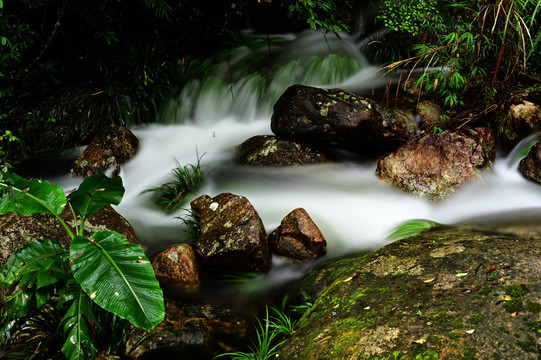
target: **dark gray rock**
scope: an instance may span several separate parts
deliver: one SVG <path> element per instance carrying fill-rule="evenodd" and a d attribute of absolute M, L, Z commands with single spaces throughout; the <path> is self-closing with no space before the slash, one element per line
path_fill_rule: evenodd
<path fill-rule="evenodd" d="M 369 148 L 373 150 L 378 147 L 389 148 L 405 141 L 415 129 L 415 124 L 408 124 L 406 119 L 383 107 L 371 100 L 340 89 L 333 89 L 329 90 L 299 85 L 293 85 L 287 89 L 275 104 L 271 124 L 272 131 L 279 137 L 307 143 L 316 147 L 327 146 L 353 150 L 363 150 Z"/>
<path fill-rule="evenodd" d="M 239 147 L 239 153 L 241 162 L 248 165 L 267 166 L 279 166 L 298 165 L 324 163 L 329 161 L 326 155 L 322 152 L 311 149 L 299 143 L 289 140 L 281 139 L 274 136 L 266 135 L 252 137 L 244 142 Z"/>
<path fill-rule="evenodd" d="M 522 174 L 522 175 L 528 179 L 541 184 L 541 143 L 536 143 L 530 150 L 528 154 L 525 158 L 520 161 L 519 166 L 519 170 Z"/>

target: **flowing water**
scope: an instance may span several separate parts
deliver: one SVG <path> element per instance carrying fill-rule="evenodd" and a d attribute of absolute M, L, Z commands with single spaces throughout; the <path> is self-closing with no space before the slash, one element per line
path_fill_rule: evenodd
<path fill-rule="evenodd" d="M 233 50 L 211 75 L 193 82 L 167 104 L 161 118 L 161 123 L 132 129 L 140 141 L 140 149 L 135 158 L 123 166 L 121 174 L 127 193 L 117 210 L 130 221 L 147 252 L 151 255 L 169 245 L 187 239 L 179 220 L 174 217 L 185 214 L 183 210 L 167 215 L 153 204 L 151 194 L 140 192 L 172 180 L 171 171 L 177 164 L 194 164 L 202 154 L 201 165 L 207 176 L 205 184 L 194 196 L 207 194 L 213 197 L 224 191 L 245 196 L 257 210 L 268 232 L 274 231 L 284 216 L 297 207 L 304 207 L 322 231 L 328 243 L 329 256 L 338 256 L 350 252 L 381 247 L 387 243 L 386 237 L 398 225 L 407 220 L 420 218 L 450 224 L 483 216 L 530 209 L 538 211 L 541 206 L 541 187 L 524 179 L 518 172 L 517 164 L 498 156 L 492 171 L 485 171 L 479 179 L 463 187 L 449 200 L 434 204 L 399 191 L 379 180 L 375 175 L 376 164 L 346 155 L 341 163 L 293 167 L 259 168 L 238 165 L 236 147 L 251 136 L 271 133 L 270 126 L 273 104 L 288 86 L 297 83 L 316 86 L 345 88 L 366 95 L 375 86 L 380 86 L 381 80 L 376 66 L 369 64 L 362 54 L 362 44 L 344 34 L 340 40 L 330 35 L 325 39 L 319 32 L 296 36 L 285 36 L 275 39 L 269 51 L 265 41 L 255 48 L 245 47 Z M 266 71 L 253 71 L 254 63 L 262 63 L 270 58 Z"/>

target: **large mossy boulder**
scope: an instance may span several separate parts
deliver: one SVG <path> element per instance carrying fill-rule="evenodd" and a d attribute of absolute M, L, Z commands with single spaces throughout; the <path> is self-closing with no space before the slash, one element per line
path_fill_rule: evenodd
<path fill-rule="evenodd" d="M 535 220 L 528 228 L 507 227 L 497 230 L 480 227 L 449 227 L 425 232 L 413 238 L 397 241 L 369 254 L 330 262 L 311 272 L 301 283 L 297 292 L 307 301 L 312 301 L 314 306 L 302 316 L 298 328 L 280 351 L 279 359 L 320 360 L 355 359 L 538 359 L 541 352 L 541 224 Z"/>
<path fill-rule="evenodd" d="M 446 198 L 463 184 L 477 177 L 480 169 L 490 168 L 495 158 L 495 139 L 491 129 L 487 128 L 470 128 L 434 134 L 429 134 L 407 143 L 380 160 L 377 165 L 376 174 L 382 180 L 403 190 L 433 201 L 438 201 Z"/>
<path fill-rule="evenodd" d="M 300 85 L 293 85 L 288 88 L 275 104 L 271 122 L 271 130 L 279 137 L 307 143 L 316 147 L 329 147 L 353 150 L 368 150 L 373 151 L 377 148 L 383 148 L 387 149 L 405 141 L 415 129 L 415 124 L 409 124 L 405 118 L 367 98 L 362 97 L 341 89 L 323 89 Z"/>

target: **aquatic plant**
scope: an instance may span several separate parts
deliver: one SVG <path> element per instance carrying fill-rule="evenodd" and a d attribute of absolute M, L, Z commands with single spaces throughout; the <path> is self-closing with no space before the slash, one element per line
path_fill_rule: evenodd
<path fill-rule="evenodd" d="M 126 319 L 136 326 L 149 330 L 164 319 L 163 294 L 150 263 L 139 246 L 129 243 L 123 235 L 111 230 L 98 231 L 88 236 L 84 234 L 85 222 L 90 216 L 105 206 L 120 203 L 124 193 L 121 177 L 108 178 L 100 172 L 84 180 L 76 191 L 72 192 L 68 199 L 60 186 L 36 179 L 29 181 L 15 174 L 9 174 L 0 184 L 4 191 L 0 199 L 0 214 L 14 212 L 24 215 L 37 213 L 51 215 L 55 217 L 71 238 L 69 249 L 57 240 L 39 239 L 26 244 L 12 255 L 0 271 L 0 286 L 7 289 L 10 293 L 2 301 L 0 343 L 14 343 L 13 336 L 26 338 L 36 326 L 44 330 L 43 321 L 60 318 L 58 328 L 62 335 L 61 352 L 69 359 L 87 359 L 97 357 L 101 340 L 106 339 L 116 344 L 109 343 L 106 350 L 113 350 L 123 336 L 125 322 L 119 318 Z M 74 230 L 59 216 L 66 207 L 72 212 L 74 224 Z M 41 347 L 39 343 L 32 352 L 38 352 Z M 115 329 L 114 333 L 120 336 L 109 335 Z M 44 314 L 53 313 L 55 317 Z"/>
<path fill-rule="evenodd" d="M 396 227 L 392 232 L 387 238 L 387 239 L 392 241 L 404 239 L 415 236 L 423 232 L 440 226 L 441 225 L 431 220 L 421 219 L 417 219 L 413 220 L 410 220 Z"/>
<path fill-rule="evenodd" d="M 184 231 L 188 234 L 189 238 L 189 243 L 195 244 L 199 238 L 201 234 L 200 221 L 200 214 L 196 211 L 192 209 L 184 209 L 186 215 L 175 217 L 175 218 L 179 219 L 183 222 L 186 227 Z"/>
<path fill-rule="evenodd" d="M 198 155 L 196 164 L 180 165 L 177 160 L 177 165 L 172 171 L 175 180 L 165 183 L 158 187 L 148 189 L 143 191 L 142 193 L 155 193 L 156 195 L 154 200 L 157 205 L 161 207 L 164 211 L 169 213 L 180 208 L 187 200 L 189 195 L 197 191 L 204 181 L 205 176 L 201 168 L 200 161 L 203 155 L 200 158 Z M 188 227 L 192 230 L 192 226 Z"/>

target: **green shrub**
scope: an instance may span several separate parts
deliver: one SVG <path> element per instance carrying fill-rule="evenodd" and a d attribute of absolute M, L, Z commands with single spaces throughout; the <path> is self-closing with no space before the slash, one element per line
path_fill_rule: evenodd
<path fill-rule="evenodd" d="M 49 239 L 38 239 L 25 245 L 10 257 L 0 272 L 0 286 L 9 290 L 9 294 L 3 301 L 1 316 L 3 326 L 0 333 L 0 343 L 12 343 L 13 328 L 23 321 L 35 321 L 48 312 L 55 312 L 62 343 L 61 352 L 69 359 L 86 359 L 95 358 L 100 350 L 113 350 L 123 336 L 124 321 L 118 318 L 127 319 L 136 326 L 149 330 L 164 319 L 163 294 L 150 263 L 138 245 L 129 244 L 124 236 L 109 230 L 99 231 L 89 236 L 83 234 L 86 219 L 106 205 L 119 204 L 125 191 L 120 177 L 108 178 L 100 173 L 87 178 L 67 199 L 61 188 L 39 180 L 28 181 L 15 174 L 8 174 L 0 184 L 4 191 L 0 199 L 0 214 L 15 212 L 24 215 L 39 213 L 53 215 L 67 232 L 72 240 L 68 249 L 58 241 Z M 69 208 L 74 218 L 74 230 L 59 216 L 65 207 Z M 100 339 L 110 341 L 106 349 L 98 349 Z M 20 337 L 28 334 L 29 328 L 25 327 L 17 333 Z M 116 336 L 109 334 L 114 327 Z"/>

